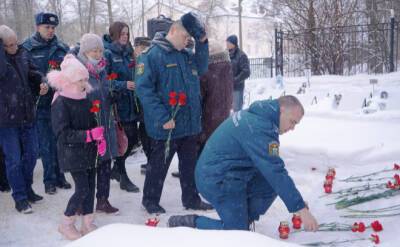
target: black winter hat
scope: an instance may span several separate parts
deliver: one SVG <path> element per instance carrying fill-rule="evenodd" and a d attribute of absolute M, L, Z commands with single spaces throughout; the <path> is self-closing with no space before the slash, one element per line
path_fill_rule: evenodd
<path fill-rule="evenodd" d="M 227 38 L 226 42 L 227 41 L 236 46 L 237 48 L 238 46 L 238 39 L 236 35 L 231 35 Z"/>
<path fill-rule="evenodd" d="M 57 26 L 59 23 L 59 21 L 58 16 L 52 13 L 47 13 L 41 12 L 35 15 L 35 19 L 36 25 L 46 24 L 51 25 Z"/>
<path fill-rule="evenodd" d="M 151 39 L 147 37 L 135 37 L 134 41 L 134 45 L 135 47 L 138 46 L 150 46 L 151 44 Z"/>
<path fill-rule="evenodd" d="M 198 15 L 193 12 L 190 12 L 183 15 L 180 20 L 181 20 L 182 24 L 187 31 L 191 36 L 197 40 L 201 39 L 205 34 L 206 36 L 204 24 L 203 25 Z"/>

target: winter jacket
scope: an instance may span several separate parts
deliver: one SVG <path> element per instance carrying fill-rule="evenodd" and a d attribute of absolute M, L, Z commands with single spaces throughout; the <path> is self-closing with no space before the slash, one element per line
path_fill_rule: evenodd
<path fill-rule="evenodd" d="M 185 93 L 187 97 L 187 103 L 180 108 L 175 118 L 175 129 L 173 129 L 171 138 L 174 139 L 199 134 L 201 130 L 201 99 L 199 77 L 207 71 L 208 63 L 208 41 L 204 43 L 196 41 L 196 49 L 195 54 L 190 53 L 186 50 L 178 51 L 173 46 L 165 37 L 166 33 L 160 33 L 152 40 L 152 46 L 139 57 L 136 67 L 136 74 L 137 92 L 144 109 L 144 118 L 147 134 L 152 138 L 158 140 L 166 140 L 169 132 L 162 127 L 165 123 L 172 119 L 172 115 L 173 107 L 169 106 L 170 92 Z"/>
<path fill-rule="evenodd" d="M 239 111 L 223 122 L 211 136 L 207 142 L 198 161 L 195 172 L 196 186 L 203 186 L 202 181 L 206 180 L 214 186 L 220 183 L 235 183 L 235 179 L 241 181 L 245 184 L 254 183 L 261 174 L 271 187 L 274 192 L 281 198 L 290 212 L 295 212 L 305 207 L 302 197 L 288 173 L 286 169 L 283 161 L 279 156 L 279 117 L 280 115 L 279 104 L 277 100 L 255 101 L 247 110 Z M 199 187 L 200 191 L 204 189 Z"/>
<path fill-rule="evenodd" d="M 2 42 L 0 40 L 0 127 L 17 127 L 27 123 L 33 123 L 35 116 L 35 96 L 39 94 L 40 86 L 42 79 L 42 75 L 32 63 L 27 53 L 24 49 L 19 48 L 15 55 L 10 55 L 5 52 Z"/>
<path fill-rule="evenodd" d="M 64 172 L 70 172 L 86 170 L 95 167 L 95 163 L 97 151 L 97 147 L 95 142 L 86 143 L 86 131 L 96 127 L 97 125 L 95 117 L 95 114 L 90 112 L 91 104 L 90 100 L 86 98 L 78 100 L 68 98 L 60 95 L 54 101 L 51 108 L 51 117 L 53 130 L 57 138 L 57 152 L 60 169 Z"/>
<path fill-rule="evenodd" d="M 110 76 L 113 72 L 117 75 L 116 79 L 112 81 L 113 87 L 117 92 L 116 96 L 117 102 L 117 106 L 119 117 L 122 122 L 130 122 L 138 120 L 138 112 L 139 106 L 137 100 L 135 91 L 127 90 L 127 81 L 133 81 L 134 79 L 135 60 L 134 59 L 133 50 L 130 45 L 123 47 L 116 42 L 112 42 L 109 35 L 104 35 L 103 38 L 104 48 L 105 46 L 104 56 L 107 61 L 106 73 Z"/>
<path fill-rule="evenodd" d="M 225 52 L 217 53 L 209 56 L 209 64 L 207 73 L 201 77 L 200 82 L 201 86 L 202 104 L 202 132 L 200 136 L 200 145 L 203 145 L 217 127 L 229 116 L 233 98 L 233 80 L 229 56 L 228 52 L 226 50 Z"/>
<path fill-rule="evenodd" d="M 230 55 L 231 62 L 234 81 L 234 90 L 244 91 L 244 83 L 246 79 L 250 77 L 250 70 L 249 61 L 247 56 L 243 51 L 238 48 L 236 48 L 231 51 L 229 51 Z"/>
<path fill-rule="evenodd" d="M 47 74 L 51 67 L 48 61 L 54 61 L 58 66 L 62 62 L 64 57 L 67 53 L 69 49 L 67 45 L 58 40 L 56 36 L 50 41 L 46 41 L 41 37 L 39 33 L 36 33 L 24 41 L 22 45 L 27 50 L 30 57 L 32 61 L 39 69 L 42 74 L 45 75 Z M 50 112 L 51 104 L 54 92 L 51 88 L 49 91 L 47 94 L 40 96 L 39 100 L 37 113 L 37 117 L 41 119 L 50 119 Z"/>
<path fill-rule="evenodd" d="M 78 54 L 78 59 L 88 68 L 89 74 L 89 83 L 93 89 L 87 96 L 91 103 L 95 100 L 100 100 L 100 113 L 98 114 L 99 118 L 97 124 L 104 127 L 104 136 L 106 140 L 107 146 L 106 152 L 104 156 L 100 156 L 100 160 L 108 160 L 116 157 L 118 153 L 116 132 L 114 120 L 114 116 L 112 110 L 113 99 L 112 96 L 111 83 L 106 77 L 105 67 L 100 66 L 96 69 L 88 64 L 87 59 L 79 55 Z"/>

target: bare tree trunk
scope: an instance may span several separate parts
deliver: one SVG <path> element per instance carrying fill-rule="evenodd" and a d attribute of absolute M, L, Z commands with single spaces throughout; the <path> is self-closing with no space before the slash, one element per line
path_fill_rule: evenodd
<path fill-rule="evenodd" d="M 97 13 L 96 5 L 96 1 L 94 0 L 93 5 L 93 32 L 96 33 L 97 33 L 96 18 L 96 11 Z"/>
<path fill-rule="evenodd" d="M 311 71 L 313 75 L 320 75 L 321 73 L 319 69 L 319 61 L 317 49 L 316 36 L 316 22 L 315 17 L 314 0 L 309 0 L 308 16 L 307 23 L 307 29 L 306 40 L 307 50 L 306 54 L 307 56 L 306 60 L 307 63 L 311 62 Z M 311 59 L 311 61 L 308 60 Z"/>
<path fill-rule="evenodd" d="M 83 18 L 82 9 L 81 0 L 77 0 L 78 12 L 79 17 L 80 33 L 81 37 L 83 35 L 84 29 Z"/>
<path fill-rule="evenodd" d="M 89 8 L 89 12 L 88 17 L 86 28 L 86 33 L 89 33 L 90 32 L 91 18 L 93 14 L 94 10 L 93 12 L 94 8 L 95 0 L 90 0 Z"/>
<path fill-rule="evenodd" d="M 35 0 L 26 0 L 24 1 L 26 10 L 27 16 L 26 15 L 28 25 L 27 30 L 28 33 L 26 34 L 28 35 L 33 32 L 34 32 L 35 28 L 33 12 L 33 1 Z"/>
<path fill-rule="evenodd" d="M 13 0 L 12 3 L 12 8 L 14 15 L 14 29 L 18 37 L 22 37 L 23 33 L 22 23 L 24 23 L 21 20 L 21 9 L 18 3 L 18 0 Z"/>
<path fill-rule="evenodd" d="M 109 24 L 110 26 L 113 22 L 113 20 L 112 7 L 111 0 L 107 0 L 108 14 L 109 20 Z"/>

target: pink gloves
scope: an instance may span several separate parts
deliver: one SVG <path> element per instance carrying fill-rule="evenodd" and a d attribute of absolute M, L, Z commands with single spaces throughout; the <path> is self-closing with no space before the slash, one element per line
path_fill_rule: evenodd
<path fill-rule="evenodd" d="M 103 139 L 104 139 L 104 127 L 100 127 L 102 126 L 94 128 L 90 130 L 87 130 L 86 132 L 87 136 L 86 137 L 86 143 L 88 143 L 94 141 L 94 140 L 99 141 Z"/>
<path fill-rule="evenodd" d="M 97 151 L 100 156 L 104 156 L 107 148 L 106 141 L 104 137 L 104 127 L 100 126 L 86 131 L 86 143 L 93 142 L 91 141 L 96 141 L 97 145 Z"/>
<path fill-rule="evenodd" d="M 100 155 L 100 156 L 104 156 L 106 152 L 107 144 L 106 146 L 106 141 L 103 137 L 103 139 L 97 142 L 97 150 Z"/>

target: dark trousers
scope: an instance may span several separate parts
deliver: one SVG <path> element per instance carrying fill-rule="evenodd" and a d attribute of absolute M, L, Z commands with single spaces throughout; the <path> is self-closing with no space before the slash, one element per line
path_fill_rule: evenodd
<path fill-rule="evenodd" d="M 149 159 L 150 153 L 151 151 L 150 140 L 149 136 L 148 136 L 146 131 L 144 122 L 141 121 L 139 124 L 139 135 L 143 150 L 145 154 L 147 159 Z"/>
<path fill-rule="evenodd" d="M 172 159 L 175 153 L 178 153 L 179 162 L 180 182 L 182 193 L 181 199 L 184 207 L 189 207 L 198 204 L 200 200 L 195 184 L 194 175 L 195 166 L 197 159 L 197 136 L 190 136 L 170 141 L 170 151 L 166 163 L 164 155 L 166 140 L 158 140 L 150 139 L 151 149 L 150 157 L 146 171 L 145 183 L 144 183 L 142 204 L 146 206 L 150 204 L 159 204 L 165 179 Z"/>
<path fill-rule="evenodd" d="M 110 191 L 110 187 L 111 167 L 111 159 L 107 160 L 103 161 L 99 160 L 97 164 L 97 189 L 96 198 L 99 199 L 108 199 L 109 197 Z"/>
<path fill-rule="evenodd" d="M 8 182 L 6 174 L 6 170 L 4 154 L 3 153 L 1 147 L 0 148 L 0 187 L 9 185 L 8 184 Z"/>
<path fill-rule="evenodd" d="M 19 201 L 27 199 L 27 191 L 30 190 L 33 182 L 33 173 L 37 157 L 37 134 L 33 124 L 28 124 L 20 127 L 10 128 L 0 128 L 0 145 L 2 148 L 5 155 L 5 160 L 7 177 L 11 188 L 12 188 L 12 195 L 15 201 Z"/>
<path fill-rule="evenodd" d="M 79 171 L 75 172 L 71 172 L 71 175 L 74 181 L 75 185 L 75 191 L 68 202 L 67 207 L 64 214 L 69 217 L 75 215 L 78 209 L 81 209 L 83 215 L 89 214 L 93 213 L 94 209 L 94 200 L 96 177 L 96 169 L 89 169 L 87 170 Z"/>
<path fill-rule="evenodd" d="M 129 157 L 131 152 L 135 145 L 137 145 L 138 141 L 138 131 L 137 122 L 136 121 L 134 122 L 121 123 L 123 127 L 128 139 L 128 145 L 127 150 L 123 156 L 119 157 L 116 158 L 116 160 L 115 164 L 117 167 L 120 174 L 126 174 L 126 170 L 125 163 L 126 159 Z"/>
<path fill-rule="evenodd" d="M 65 179 L 64 174 L 60 172 L 57 156 L 56 139 L 55 135 L 53 133 L 50 119 L 37 119 L 37 129 L 38 135 L 39 153 L 42 161 L 43 167 L 43 182 L 46 186 L 46 184 L 51 184 L 56 185 L 57 181 Z"/>

